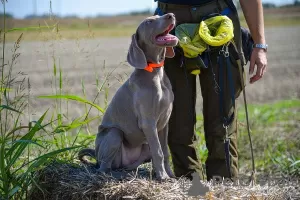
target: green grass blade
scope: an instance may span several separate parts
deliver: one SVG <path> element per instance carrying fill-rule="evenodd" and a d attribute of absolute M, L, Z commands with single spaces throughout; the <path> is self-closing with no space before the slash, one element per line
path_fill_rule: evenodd
<path fill-rule="evenodd" d="M 40 144 L 38 144 L 38 143 L 31 140 L 17 140 L 12 143 L 21 143 L 34 144 L 41 147 L 45 149 L 45 147 Z"/>
<path fill-rule="evenodd" d="M 11 106 L 4 105 L 0 105 L 0 112 L 4 109 L 10 110 L 16 112 L 20 114 L 21 114 L 23 113 L 15 109 L 10 107 Z"/>
<path fill-rule="evenodd" d="M 57 67 L 56 66 L 55 59 L 53 59 L 54 61 L 53 67 L 53 71 L 54 77 L 56 77 Z"/>
<path fill-rule="evenodd" d="M 63 85 L 62 76 L 62 70 L 60 67 L 59 72 L 59 84 L 60 92 L 62 89 L 62 83 Z"/>
<path fill-rule="evenodd" d="M 11 191 L 10 189 L 9 196 L 9 197 L 13 197 L 14 196 L 17 191 L 18 193 L 18 190 L 22 187 L 19 186 L 14 187 Z"/>
<path fill-rule="evenodd" d="M 22 154 L 25 149 L 28 145 L 28 143 L 16 143 L 12 145 L 12 146 L 9 150 L 6 155 L 6 157 L 12 157 L 12 158 L 9 162 L 7 166 L 7 169 L 9 169 L 19 158 Z M 31 140 L 38 131 L 41 130 L 41 126 L 40 125 L 42 122 L 47 112 L 47 110 L 37 122 L 31 130 L 20 139 L 21 140 Z"/>
<path fill-rule="evenodd" d="M 293 167 L 299 164 L 299 169 L 300 167 L 300 160 L 299 160 L 297 161 L 296 161 L 289 166 L 292 167 Z"/>
<path fill-rule="evenodd" d="M 0 88 L 0 92 L 9 91 L 9 92 L 13 90 L 10 88 Z"/>
<path fill-rule="evenodd" d="M 5 141 L 2 141 L 2 143 L 0 147 L 0 170 L 1 174 L 0 175 L 2 176 L 0 176 L 3 181 L 2 180 L 3 185 L 3 189 L 1 190 L 6 191 L 8 190 L 8 186 L 9 185 L 5 184 L 8 179 L 7 175 L 9 174 L 6 173 L 5 160 Z"/>
<path fill-rule="evenodd" d="M 31 181 L 34 185 L 35 187 L 36 185 L 37 189 L 39 189 L 43 194 L 44 196 L 45 194 L 43 190 L 39 184 L 37 183 L 35 179 L 30 176 Z"/>
<path fill-rule="evenodd" d="M 54 132 L 57 133 L 59 133 L 64 132 L 69 130 L 74 129 L 82 125 L 85 125 L 94 120 L 100 117 L 98 116 L 94 117 L 83 121 L 81 122 L 75 121 L 75 123 L 72 123 L 68 125 L 62 125 L 57 127 Z"/>
<path fill-rule="evenodd" d="M 100 112 L 104 113 L 104 109 L 103 109 L 99 106 L 87 100 L 77 96 L 73 95 L 49 95 L 45 96 L 39 96 L 39 98 L 43 98 L 56 99 L 64 99 L 73 100 L 81 103 L 85 103 L 90 105 L 94 107 L 100 111 Z"/>
<path fill-rule="evenodd" d="M 85 97 L 86 95 L 85 88 L 84 81 L 81 79 L 82 92 Z"/>
<path fill-rule="evenodd" d="M 26 162 L 26 166 L 29 166 L 25 172 L 20 175 L 18 182 L 26 183 L 25 182 L 27 179 L 28 181 L 28 174 L 29 174 L 35 171 L 39 168 L 43 166 L 49 159 L 53 158 L 59 154 L 64 152 L 82 147 L 82 145 L 77 146 L 69 147 L 57 150 L 51 152 L 38 157 L 34 159 L 27 163 Z M 15 171 L 22 169 L 20 168 Z"/>
<path fill-rule="evenodd" d="M 75 149 L 83 147 L 80 145 L 78 146 L 69 147 L 53 151 L 49 153 L 43 155 L 37 158 L 36 158 L 29 163 L 33 163 L 28 167 L 27 171 L 21 176 L 25 176 L 29 173 L 35 171 L 33 170 L 39 166 L 41 166 L 46 162 L 47 162 L 49 158 L 52 158 L 57 155 L 61 153 Z"/>
<path fill-rule="evenodd" d="M 102 90 L 102 89 L 107 81 L 108 81 L 108 79 L 112 74 L 118 67 L 114 67 L 116 68 L 112 69 L 110 73 L 105 76 L 105 79 L 102 83 L 101 87 L 99 88 L 98 89 L 97 95 L 95 97 L 93 101 L 94 102 L 95 102 L 99 95 Z M 74 140 L 73 141 L 72 146 L 75 144 L 78 138 L 78 136 L 79 135 L 77 134 Z M 90 107 L 88 113 L 86 114 L 86 118 L 87 118 L 89 114 L 92 107 Z M 81 129 L 82 128 L 81 126 L 79 130 L 78 132 L 78 134 Z M 100 112 L 104 113 L 102 108 L 103 111 Z"/>

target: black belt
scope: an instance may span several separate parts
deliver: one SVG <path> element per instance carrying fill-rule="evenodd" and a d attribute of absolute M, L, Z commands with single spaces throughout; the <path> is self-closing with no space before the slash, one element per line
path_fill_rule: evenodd
<path fill-rule="evenodd" d="M 171 9 L 179 9 L 186 8 L 190 8 L 195 7 L 191 5 L 177 4 L 172 4 L 168 3 L 158 2 L 158 7 L 163 7 Z"/>
<path fill-rule="evenodd" d="M 206 2 L 202 4 L 187 5 L 185 4 L 176 4 L 166 3 L 158 1 L 157 2 L 158 7 L 162 7 L 168 9 L 189 9 L 197 7 L 199 7 L 212 3 L 212 1 Z M 233 8 L 234 6 L 233 2 L 231 1 L 233 0 L 215 0 L 218 1 L 222 1 L 226 3 L 230 8 Z"/>

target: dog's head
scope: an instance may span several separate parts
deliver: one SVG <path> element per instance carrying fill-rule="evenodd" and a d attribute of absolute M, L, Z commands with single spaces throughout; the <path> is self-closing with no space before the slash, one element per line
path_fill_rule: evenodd
<path fill-rule="evenodd" d="M 138 27 L 136 31 L 132 36 L 132 41 L 130 45 L 127 57 L 127 60 L 129 64 L 138 69 L 144 69 L 148 63 L 159 63 L 163 61 L 167 57 L 172 58 L 175 54 L 173 48 L 178 42 L 178 38 L 175 36 L 168 33 L 175 27 L 176 20 L 174 14 L 169 13 L 162 16 L 157 15 L 146 18 Z"/>

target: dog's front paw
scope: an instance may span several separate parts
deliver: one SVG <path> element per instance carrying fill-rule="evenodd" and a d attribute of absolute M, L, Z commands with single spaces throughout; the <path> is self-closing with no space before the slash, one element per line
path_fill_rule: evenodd
<path fill-rule="evenodd" d="M 161 173 L 157 173 L 156 175 L 156 179 L 159 181 L 166 181 L 170 179 L 169 175 L 165 172 Z"/>
<path fill-rule="evenodd" d="M 166 176 L 165 176 L 161 178 L 157 178 L 157 181 L 163 183 L 168 182 L 175 183 L 176 181 L 176 179 L 172 177 L 169 177 L 168 175 Z"/>

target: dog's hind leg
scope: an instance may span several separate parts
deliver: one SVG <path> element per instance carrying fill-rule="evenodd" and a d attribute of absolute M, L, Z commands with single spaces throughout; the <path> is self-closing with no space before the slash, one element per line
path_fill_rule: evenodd
<path fill-rule="evenodd" d="M 149 145 L 147 144 L 143 144 L 142 146 L 141 153 L 138 159 L 133 163 L 129 165 L 124 167 L 126 171 L 127 170 L 131 170 L 135 169 L 140 165 L 150 160 L 151 158 L 151 153 L 149 147 Z"/>
<path fill-rule="evenodd" d="M 98 134 L 98 136 L 96 140 L 96 152 L 97 160 L 100 166 L 99 171 L 104 173 L 108 172 L 114 168 L 118 168 L 121 164 L 121 158 L 120 153 L 121 155 L 121 149 L 123 138 L 123 132 L 120 130 L 116 128 L 110 128 L 107 132 L 102 134 L 102 133 Z"/>

